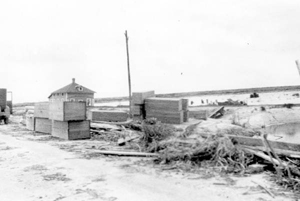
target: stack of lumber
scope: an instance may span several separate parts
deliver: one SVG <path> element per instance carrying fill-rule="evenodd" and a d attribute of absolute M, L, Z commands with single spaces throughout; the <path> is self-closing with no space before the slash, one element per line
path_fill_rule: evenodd
<path fill-rule="evenodd" d="M 51 134 L 51 127 L 52 123 L 50 119 L 49 118 L 49 103 L 47 102 L 43 103 L 36 103 L 34 107 L 34 113 L 33 122 L 34 120 L 33 129 L 34 131 L 49 134 Z"/>
<path fill-rule="evenodd" d="M 178 124 L 179 124 L 183 123 L 184 111 L 183 113 L 182 106 L 183 106 L 182 99 L 174 98 L 160 98 L 154 97 L 156 98 L 149 98 L 145 99 L 146 118 L 155 118 L 163 123 Z"/>
<path fill-rule="evenodd" d="M 145 99 L 150 98 L 155 96 L 155 92 L 153 91 L 145 91 L 143 92 L 133 92 L 132 95 L 132 105 L 131 110 L 134 118 L 140 119 L 144 119 L 146 115 L 145 114 Z"/>
<path fill-rule="evenodd" d="M 86 106 L 85 102 L 51 102 L 49 108 L 49 116 L 52 121 L 52 130 L 51 134 L 56 137 L 68 140 L 85 139 L 90 138 L 90 121 L 86 119 Z"/>
<path fill-rule="evenodd" d="M 126 111 L 118 110 L 120 111 L 112 110 L 93 110 L 95 111 L 90 111 L 88 114 L 88 119 L 92 121 L 98 121 L 115 122 L 123 122 L 127 120 L 128 118 L 128 114 Z"/>

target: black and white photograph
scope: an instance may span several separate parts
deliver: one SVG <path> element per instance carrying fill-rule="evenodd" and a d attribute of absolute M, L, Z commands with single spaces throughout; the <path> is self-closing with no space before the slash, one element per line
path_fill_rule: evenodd
<path fill-rule="evenodd" d="M 300 201 L 300 0 L 294 0 L 132 0 L 0 0 L 0 201 L 224 201 Z"/>

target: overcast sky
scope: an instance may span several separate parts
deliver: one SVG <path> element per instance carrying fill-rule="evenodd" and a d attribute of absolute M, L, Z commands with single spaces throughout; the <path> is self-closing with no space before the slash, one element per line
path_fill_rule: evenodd
<path fill-rule="evenodd" d="M 45 101 L 50 93 L 70 83 L 72 78 L 76 78 L 76 82 L 97 92 L 95 97 L 127 96 L 128 91 L 125 39 L 124 32 L 128 29 L 132 83 L 132 91 L 154 90 L 158 93 L 165 93 L 272 86 L 300 84 L 300 77 L 294 61 L 300 58 L 300 1 L 292 0 L 287 1 L 269 0 L 193 0 L 157 0 L 146 1 L 138 0 L 103 1 L 97 0 L 51 0 L 47 1 L 37 0 L 0 0 L 0 60 L 1 70 L 0 87 L 13 92 L 14 102 Z"/>

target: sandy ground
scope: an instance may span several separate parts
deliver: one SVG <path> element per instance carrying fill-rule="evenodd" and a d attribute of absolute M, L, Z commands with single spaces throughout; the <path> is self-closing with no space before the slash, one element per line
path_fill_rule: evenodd
<path fill-rule="evenodd" d="M 83 201 L 87 200 L 126 201 L 139 200 L 137 201 L 150 200 L 180 201 L 187 200 L 261 200 L 297 200 L 293 194 L 282 190 L 271 181 L 268 174 L 264 173 L 242 177 L 230 175 L 222 175 L 211 169 L 200 168 L 190 174 L 177 169 L 163 170 L 164 166 L 152 164 L 152 159 L 146 158 L 122 157 L 110 157 L 97 154 L 93 151 L 108 143 L 101 141 L 84 140 L 78 141 L 65 141 L 38 134 L 28 131 L 18 123 L 12 123 L 8 125 L 0 125 L 0 180 L 0 201 L 33 201 L 37 200 L 54 201 Z M 260 185 L 271 191 L 274 196 L 269 195 Z"/>

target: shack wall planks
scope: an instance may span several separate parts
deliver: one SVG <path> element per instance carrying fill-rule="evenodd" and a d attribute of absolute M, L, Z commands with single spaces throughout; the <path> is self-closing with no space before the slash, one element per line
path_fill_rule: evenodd
<path fill-rule="evenodd" d="M 36 116 L 35 121 L 35 129 L 33 129 L 37 132 L 45 133 L 47 134 L 51 134 L 52 126 L 52 121 L 50 119 L 44 118 L 37 118 Z"/>
<path fill-rule="evenodd" d="M 85 139 L 89 139 L 91 137 L 90 134 L 90 122 L 89 120 L 79 121 L 57 121 L 53 120 L 52 123 L 52 136 L 53 136 L 64 139 L 69 140 Z"/>
<path fill-rule="evenodd" d="M 95 111 L 91 111 L 89 114 L 89 119 L 93 121 L 100 121 L 117 122 L 122 122 L 127 120 L 128 118 L 128 113 L 124 111 L 120 111 L 102 110 L 99 110 Z"/>
<path fill-rule="evenodd" d="M 132 95 L 132 103 L 135 104 L 144 104 L 146 98 L 154 97 L 155 96 L 155 92 L 153 91 L 145 91 L 143 92 L 133 92 Z"/>
<path fill-rule="evenodd" d="M 172 111 L 181 111 L 182 109 L 182 99 L 172 98 L 148 98 L 146 99 L 145 100 L 145 107 L 146 111 L 151 110 L 155 110 Z"/>
<path fill-rule="evenodd" d="M 68 121 L 85 120 L 86 118 L 86 106 L 85 102 L 69 102 L 58 101 L 50 103 L 49 110 L 49 118 L 53 120 L 60 121 Z"/>
<path fill-rule="evenodd" d="M 49 103 L 36 103 L 34 107 L 34 117 L 45 118 L 49 118 Z"/>

